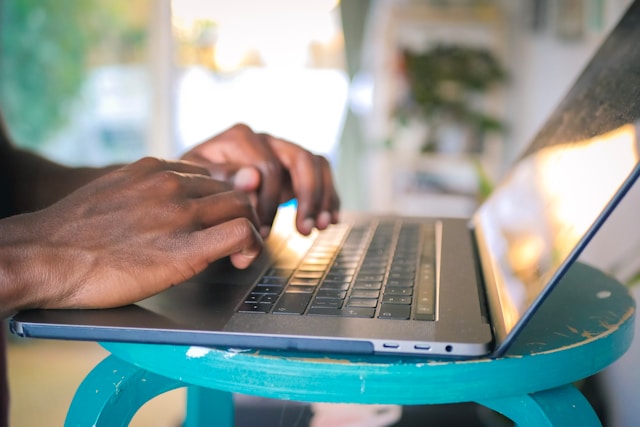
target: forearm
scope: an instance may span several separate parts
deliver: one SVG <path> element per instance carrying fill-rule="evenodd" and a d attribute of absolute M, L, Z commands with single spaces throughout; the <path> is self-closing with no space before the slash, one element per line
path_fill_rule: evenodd
<path fill-rule="evenodd" d="M 101 168 L 92 168 L 88 167 L 74 168 L 65 166 L 48 160 L 33 153 L 12 147 L 5 169 L 11 184 L 11 203 L 15 213 L 27 212 L 44 208 L 55 202 L 81 186 L 117 167 L 113 166 Z"/>
<path fill-rule="evenodd" d="M 17 147 L 12 142 L 2 115 L 0 112 L 0 179 L 5 192 L 0 192 L 0 202 L 4 205 L 1 214 L 16 214 L 40 209 L 49 205 L 68 194 L 77 188 L 102 175 L 112 168 L 69 168 Z"/>

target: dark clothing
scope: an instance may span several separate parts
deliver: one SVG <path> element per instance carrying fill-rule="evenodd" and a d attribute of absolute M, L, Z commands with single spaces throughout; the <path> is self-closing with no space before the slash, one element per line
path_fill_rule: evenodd
<path fill-rule="evenodd" d="M 7 165 L 8 159 L 9 142 L 6 133 L 0 116 L 0 219 L 12 214 L 12 210 L 10 204 L 10 182 L 9 178 L 6 174 L 8 169 Z M 6 372 L 6 349 L 5 324 L 4 319 L 0 319 L 0 427 L 8 427 L 9 399 L 8 385 Z"/>

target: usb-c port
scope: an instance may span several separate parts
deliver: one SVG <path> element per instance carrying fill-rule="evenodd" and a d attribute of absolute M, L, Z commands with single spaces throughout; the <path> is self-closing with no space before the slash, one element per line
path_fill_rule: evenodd
<path fill-rule="evenodd" d="M 431 346 L 427 344 L 416 344 L 415 346 L 414 344 L 414 349 L 422 351 L 429 351 L 431 350 Z"/>
<path fill-rule="evenodd" d="M 399 344 L 395 343 L 383 343 L 383 347 L 386 348 L 396 349 L 399 348 Z"/>

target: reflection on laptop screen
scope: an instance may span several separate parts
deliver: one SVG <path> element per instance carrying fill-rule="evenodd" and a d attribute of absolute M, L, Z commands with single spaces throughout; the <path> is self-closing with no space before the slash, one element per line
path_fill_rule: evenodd
<path fill-rule="evenodd" d="M 472 222 L 478 237 L 486 281 L 491 282 L 499 301 L 507 334 L 540 296 L 547 283 L 562 273 L 563 267 L 577 255 L 575 247 L 581 249 L 603 219 L 601 214 L 613 200 L 618 189 L 630 185 L 630 176 L 637 174 L 639 157 L 638 136 L 640 111 L 640 3 L 636 2 L 596 54 L 590 64 L 508 176 L 473 217 Z"/>
<path fill-rule="evenodd" d="M 507 329 L 511 328 L 536 298 L 555 273 L 568 258 L 579 241 L 585 236 L 614 194 L 635 168 L 639 158 L 636 126 L 629 124 L 591 139 L 546 147 L 521 160 L 505 182 L 478 212 L 476 222 L 482 228 L 486 244 L 493 255 L 494 271 L 498 271 L 497 290 L 503 308 Z"/>

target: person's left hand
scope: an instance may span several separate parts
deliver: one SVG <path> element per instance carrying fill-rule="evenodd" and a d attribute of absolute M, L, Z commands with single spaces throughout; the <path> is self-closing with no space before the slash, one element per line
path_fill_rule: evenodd
<path fill-rule="evenodd" d="M 268 235 L 279 204 L 294 198 L 298 199 L 298 210 L 296 224 L 297 230 L 306 235 L 310 233 L 314 227 L 325 229 L 329 224 L 337 222 L 340 202 L 334 184 L 329 164 L 326 158 L 312 153 L 293 143 L 265 134 L 254 133 L 248 126 L 238 124 L 198 145 L 183 155 L 182 159 L 199 164 L 209 169 L 212 177 L 232 183 L 236 189 L 244 190 L 251 195 L 261 223 L 260 232 L 264 237 Z"/>

